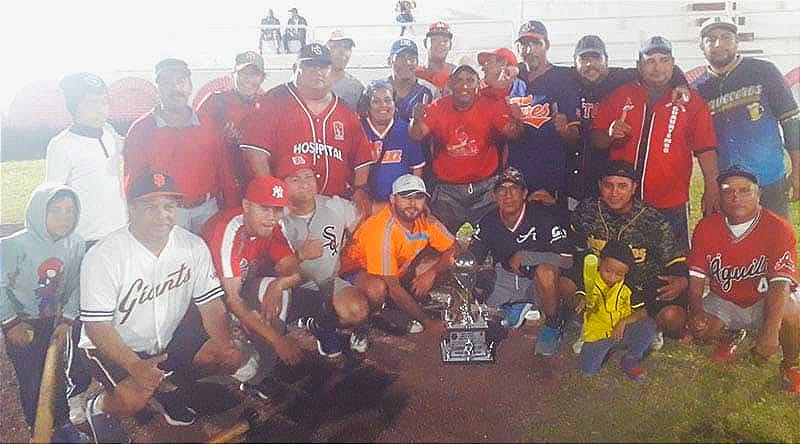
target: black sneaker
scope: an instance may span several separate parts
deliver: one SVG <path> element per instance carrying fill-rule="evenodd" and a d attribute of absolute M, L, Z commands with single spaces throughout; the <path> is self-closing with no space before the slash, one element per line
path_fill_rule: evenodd
<path fill-rule="evenodd" d="M 317 347 L 320 355 L 330 358 L 334 358 L 339 356 L 342 354 L 342 350 L 338 335 L 335 328 L 323 328 L 319 327 L 316 320 L 312 317 L 298 319 L 298 327 L 306 329 L 314 335 L 317 340 Z"/>
<path fill-rule="evenodd" d="M 97 399 L 97 395 L 87 403 L 87 417 L 93 437 L 95 443 L 131 443 L 130 438 L 124 429 L 121 423 L 117 418 L 97 410 L 95 406 Z"/>
<path fill-rule="evenodd" d="M 256 384 L 241 383 L 239 389 L 246 393 L 257 397 L 263 400 L 273 400 L 282 391 L 279 383 L 269 376 L 266 376 L 260 383 Z"/>
<path fill-rule="evenodd" d="M 168 424 L 175 426 L 187 426 L 193 424 L 197 416 L 196 411 L 189 407 L 185 398 L 181 392 L 181 388 L 168 392 L 155 392 L 153 398 L 153 404 L 156 410 L 162 414 Z"/>

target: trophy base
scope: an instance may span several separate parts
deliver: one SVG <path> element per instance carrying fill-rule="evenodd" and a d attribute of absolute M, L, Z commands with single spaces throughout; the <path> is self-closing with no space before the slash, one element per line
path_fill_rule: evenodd
<path fill-rule="evenodd" d="M 446 337 L 442 339 L 440 346 L 442 359 L 444 363 L 460 364 L 481 363 L 494 363 L 495 359 L 493 351 L 494 343 L 486 343 L 486 329 L 448 329 Z"/>

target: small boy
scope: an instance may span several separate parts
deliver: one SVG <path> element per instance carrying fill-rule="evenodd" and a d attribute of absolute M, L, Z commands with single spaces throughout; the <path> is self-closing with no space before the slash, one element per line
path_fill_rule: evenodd
<path fill-rule="evenodd" d="M 580 366 L 583 373 L 592 374 L 599 372 L 610 351 L 617 346 L 626 350 L 621 360 L 621 367 L 630 379 L 640 381 L 645 379 L 645 372 L 640 366 L 640 362 L 656 333 L 656 324 L 646 313 L 641 295 L 633 292 L 624 282 L 626 275 L 634 263 L 634 257 L 630 247 L 612 238 L 601 250 L 599 264 L 597 256 L 589 253 L 584 260 L 582 287 L 575 293 L 583 297 L 579 304 L 579 311 L 583 310 L 584 314 L 583 337 L 584 343 L 580 353 Z"/>
<path fill-rule="evenodd" d="M 70 324 L 78 317 L 79 268 L 85 249 L 84 241 L 75 231 L 79 216 L 79 202 L 77 194 L 72 188 L 48 181 L 34 190 L 27 207 L 25 229 L 2 239 L 2 277 L 0 281 L 0 318 L 7 353 L 14 366 L 19 386 L 19 394 L 26 421 L 31 428 L 34 424 L 46 352 L 56 326 L 62 322 Z M 68 422 L 66 395 L 63 391 L 57 393 L 54 416 L 56 427 L 52 436 L 53 442 L 88 442 L 88 437 L 77 430 Z"/>

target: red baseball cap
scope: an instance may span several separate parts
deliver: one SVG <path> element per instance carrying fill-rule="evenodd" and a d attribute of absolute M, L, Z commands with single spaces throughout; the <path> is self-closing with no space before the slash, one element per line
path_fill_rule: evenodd
<path fill-rule="evenodd" d="M 429 25 L 429 28 L 426 37 L 430 37 L 433 35 L 443 35 L 447 36 L 452 40 L 453 35 L 448 24 L 443 21 L 437 21 Z"/>
<path fill-rule="evenodd" d="M 518 63 L 516 58 L 514 54 L 510 49 L 506 48 L 499 48 L 495 50 L 490 52 L 482 52 L 477 55 L 478 64 L 482 66 L 486 63 L 487 59 L 491 56 L 496 56 L 501 59 L 505 60 L 508 66 L 514 66 Z"/>
<path fill-rule="evenodd" d="M 313 170 L 313 160 L 311 156 L 304 154 L 293 154 L 289 156 L 284 156 L 277 162 L 275 174 L 279 178 L 284 179 L 295 174 L 300 171 L 306 169 Z"/>
<path fill-rule="evenodd" d="M 288 199 L 286 195 L 286 184 L 281 180 L 271 176 L 261 176 L 253 179 L 249 184 L 244 198 L 249 201 L 263 206 L 284 207 L 288 206 Z"/>

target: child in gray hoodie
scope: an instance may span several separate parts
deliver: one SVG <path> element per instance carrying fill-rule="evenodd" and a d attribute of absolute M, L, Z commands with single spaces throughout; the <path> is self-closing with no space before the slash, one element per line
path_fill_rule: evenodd
<path fill-rule="evenodd" d="M 0 292 L 0 318 L 7 353 L 15 368 L 19 385 L 21 403 L 28 425 L 33 427 L 46 352 L 55 327 L 62 322 L 71 324 L 78 316 L 79 290 L 79 271 L 85 248 L 83 239 L 75 233 L 80 211 L 78 195 L 69 187 L 54 183 L 43 183 L 34 190 L 27 205 L 25 228 L 0 240 L 2 254 Z M 67 420 L 66 396 L 62 393 L 56 397 L 54 442 L 75 442 L 83 439 Z"/>

